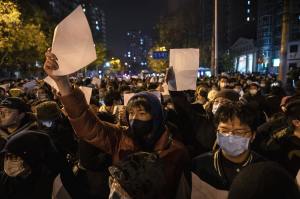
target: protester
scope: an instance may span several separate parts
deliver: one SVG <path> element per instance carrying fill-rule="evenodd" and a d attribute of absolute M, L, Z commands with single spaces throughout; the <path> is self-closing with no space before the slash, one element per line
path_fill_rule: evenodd
<path fill-rule="evenodd" d="M 57 149 L 66 157 L 68 157 L 69 162 L 73 162 L 75 161 L 78 148 L 78 144 L 74 137 L 74 133 L 72 127 L 69 122 L 67 118 L 65 118 L 61 111 L 56 102 L 52 101 L 43 102 L 36 106 L 36 114 L 37 120 L 40 125 L 39 129 L 43 131 L 48 134 L 51 138 Z"/>
<path fill-rule="evenodd" d="M 265 142 L 266 144 L 263 146 L 262 153 L 265 153 L 266 156 L 272 160 L 277 161 L 287 169 L 294 178 L 297 174 L 300 168 L 300 153 L 299 155 L 300 147 L 300 100 L 296 98 L 296 99 L 289 101 L 286 107 L 285 115 L 286 115 L 287 126 L 283 126 L 280 130 L 272 132 Z"/>
<path fill-rule="evenodd" d="M 127 108 L 127 118 L 129 122 L 129 128 L 125 128 L 117 126 L 101 121 L 97 117 L 89 108 L 82 92 L 78 89 L 72 89 L 67 76 L 53 76 L 53 70 L 58 68 L 55 55 L 47 51 L 46 56 L 47 58 L 44 67 L 47 74 L 55 80 L 61 94 L 60 98 L 68 115 L 70 121 L 78 137 L 112 155 L 113 159 L 113 165 L 125 158 L 131 153 L 143 150 L 158 153 L 164 164 L 167 184 L 162 193 L 160 194 L 161 198 L 174 198 L 177 193 L 173 191 L 178 189 L 179 182 L 185 171 L 188 167 L 188 154 L 183 144 L 172 138 L 171 132 L 166 128 L 163 114 L 163 110 L 157 97 L 149 93 L 145 92 L 137 94 L 129 101 Z"/>
<path fill-rule="evenodd" d="M 2 155 L 4 155 L 4 171 L 0 172 L 0 194 L 2 199 L 12 199 L 27 198 L 29 199 L 52 198 L 52 188 L 55 177 L 59 174 L 64 186 L 68 191 L 72 198 L 83 198 L 85 194 L 82 193 L 80 189 L 80 183 L 75 178 L 70 167 L 68 165 L 66 161 L 56 149 L 49 136 L 44 133 L 26 130 L 18 134 L 13 135 L 8 141 L 2 151 Z"/>
<path fill-rule="evenodd" d="M 37 126 L 36 119 L 32 113 L 30 113 L 30 108 L 22 99 L 14 97 L 8 97 L 0 102 L 0 149 L 2 149 L 6 141 L 13 135 L 25 130 L 33 130 L 37 128 Z"/>
<path fill-rule="evenodd" d="M 232 182 L 238 173 L 246 167 L 256 162 L 264 161 L 264 159 L 250 149 L 251 142 L 255 139 L 255 132 L 256 128 L 255 123 L 255 116 L 251 110 L 247 105 L 236 103 L 227 103 L 219 107 L 216 113 L 215 118 L 217 129 L 217 142 L 219 149 L 199 156 L 193 159 L 192 170 L 199 178 L 215 188 L 223 190 L 229 190 Z"/>
<path fill-rule="evenodd" d="M 233 182 L 229 194 L 228 199 L 256 199 L 261 198 L 284 199 L 299 199 L 300 197 L 299 191 L 294 179 L 290 176 L 288 172 L 278 165 L 272 162 L 263 162 L 259 163 L 253 164 L 247 167 L 240 172 Z"/>

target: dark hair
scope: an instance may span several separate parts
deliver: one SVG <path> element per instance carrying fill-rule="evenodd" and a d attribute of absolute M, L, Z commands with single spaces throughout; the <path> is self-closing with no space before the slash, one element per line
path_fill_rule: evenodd
<path fill-rule="evenodd" d="M 131 198 L 136 199 L 152 199 L 160 196 L 165 187 L 166 183 L 164 172 L 163 162 L 162 161 L 157 154 L 145 152 L 137 152 L 129 155 L 121 162 L 118 165 L 110 167 L 109 170 L 110 174 L 115 178 L 130 196 Z"/>
<path fill-rule="evenodd" d="M 289 120 L 300 120 L 300 99 L 295 99 L 297 100 L 293 100 L 287 103 L 286 108 L 287 109 L 285 113 Z"/>
<path fill-rule="evenodd" d="M 143 96 L 139 96 L 131 99 L 130 100 L 127 105 L 127 111 L 133 108 L 134 107 L 143 107 L 147 113 L 151 113 L 151 105 L 148 100 L 144 97 Z"/>
<path fill-rule="evenodd" d="M 104 97 L 104 104 L 107 106 L 112 106 L 114 101 L 114 93 L 112 92 L 108 92 Z"/>
<path fill-rule="evenodd" d="M 260 162 L 248 166 L 241 171 L 234 180 L 230 188 L 228 199 L 241 199 L 239 198 L 248 199 L 269 198 L 276 199 L 299 199 L 300 196 L 298 188 L 292 176 L 283 168 L 279 164 L 272 162 Z"/>
<path fill-rule="evenodd" d="M 257 126 L 255 118 L 256 112 L 248 105 L 244 103 L 238 102 L 229 102 L 220 106 L 217 111 L 215 115 L 215 124 L 217 125 L 221 122 L 227 122 L 234 119 L 234 117 L 238 118 L 242 124 L 245 124 L 249 126 L 252 132 L 256 131 Z"/>

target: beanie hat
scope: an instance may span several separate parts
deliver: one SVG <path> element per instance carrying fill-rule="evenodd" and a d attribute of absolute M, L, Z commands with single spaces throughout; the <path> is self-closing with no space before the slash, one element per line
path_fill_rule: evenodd
<path fill-rule="evenodd" d="M 300 119 L 300 99 L 296 99 L 291 101 L 286 104 L 286 112 L 285 112 L 287 116 L 288 117 L 292 119 Z"/>
<path fill-rule="evenodd" d="M 239 97 L 240 97 L 238 93 L 235 91 L 231 89 L 225 89 L 221 91 L 220 91 L 216 94 L 215 99 L 221 97 L 229 100 L 233 102 L 235 102 L 239 101 Z"/>
<path fill-rule="evenodd" d="M 290 176 L 288 172 L 276 163 L 270 162 L 262 162 L 250 165 L 243 169 L 234 180 L 231 186 L 229 194 L 228 199 L 256 199 L 261 198 L 284 199 L 299 199 L 300 195 L 296 184 L 294 179 Z"/>
<path fill-rule="evenodd" d="M 29 106 L 20 98 L 16 97 L 10 97 L 6 98 L 0 102 L 0 107 L 4 107 L 12 109 L 15 109 L 22 113 L 25 112 L 29 112 L 31 111 Z"/>
<path fill-rule="evenodd" d="M 165 180 L 162 163 L 160 159 L 157 154 L 144 152 L 139 152 L 130 155 L 119 164 L 120 165 L 109 167 L 109 171 L 113 178 L 117 180 L 124 190 L 129 194 L 131 198 L 136 199 L 151 199 L 157 197 L 161 192 L 166 183 Z"/>
<path fill-rule="evenodd" d="M 2 155 L 6 153 L 10 153 L 18 156 L 22 158 L 31 168 L 35 168 L 39 165 L 45 164 L 48 166 L 53 165 L 50 167 L 57 169 L 56 167 L 59 166 L 57 157 L 58 153 L 50 137 L 46 134 L 41 132 L 33 131 L 27 130 L 29 131 L 23 131 L 12 136 L 7 142 L 1 152 Z"/>
<path fill-rule="evenodd" d="M 56 102 L 52 101 L 45 101 L 47 102 L 43 102 L 36 106 L 36 111 L 37 119 L 41 121 L 53 121 L 57 119 L 61 114 L 61 112 Z"/>

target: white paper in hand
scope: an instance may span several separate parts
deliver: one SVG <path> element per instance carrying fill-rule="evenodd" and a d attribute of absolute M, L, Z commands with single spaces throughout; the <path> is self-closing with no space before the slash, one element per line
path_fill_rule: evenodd
<path fill-rule="evenodd" d="M 228 191 L 222 190 L 217 189 L 203 181 L 195 174 L 192 171 L 192 194 L 191 199 L 197 199 L 201 198 L 210 199 L 227 199 L 228 195 Z"/>
<path fill-rule="evenodd" d="M 194 90 L 196 89 L 197 73 L 197 71 L 199 67 L 199 49 L 194 49 L 190 48 L 192 49 L 170 49 L 170 57 L 169 64 L 173 69 L 175 80 L 171 86 L 169 83 L 169 90 L 173 91 Z"/>
<path fill-rule="evenodd" d="M 93 41 L 92 34 L 88 22 L 84 13 L 81 6 L 78 6 L 75 10 L 62 21 L 58 24 L 55 30 L 53 39 L 52 48 L 51 52 L 55 54 L 58 59 L 59 69 L 54 71 L 53 70 L 53 75 L 59 76 L 68 75 L 73 73 L 81 69 L 86 66 L 92 62 L 96 59 L 96 53 L 95 46 Z"/>
<path fill-rule="evenodd" d="M 85 96 L 85 98 L 88 104 L 90 104 L 90 100 L 92 95 L 92 88 L 88 87 L 81 86 L 79 87 L 84 94 Z"/>
<path fill-rule="evenodd" d="M 57 91 L 59 91 L 59 90 L 54 80 L 48 76 L 43 80 L 43 81 L 49 85 Z"/>

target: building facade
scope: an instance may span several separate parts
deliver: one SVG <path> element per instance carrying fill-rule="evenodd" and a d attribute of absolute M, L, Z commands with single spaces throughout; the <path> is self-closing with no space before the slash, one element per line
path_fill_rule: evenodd
<path fill-rule="evenodd" d="M 289 42 L 288 47 L 287 56 L 287 60 L 289 68 L 289 69 L 294 68 L 300 68 L 300 40 L 297 41 Z"/>
<path fill-rule="evenodd" d="M 128 31 L 126 35 L 126 40 L 128 48 L 124 54 L 124 63 L 125 67 L 128 71 L 133 70 L 141 70 L 146 69 L 148 68 L 147 63 L 148 52 L 152 46 L 152 39 L 148 36 L 142 33 L 143 32 L 139 30 L 137 31 Z"/>
<path fill-rule="evenodd" d="M 269 71 L 278 72 L 278 68 L 280 61 L 281 34 L 283 10 L 283 0 L 274 0 L 270 1 L 262 0 L 258 0 L 258 12 L 257 19 L 258 17 L 257 36 L 258 58 L 258 71 L 263 72 Z M 289 0 L 289 8 L 288 12 L 289 18 L 289 42 L 300 40 L 300 0 Z"/>
<path fill-rule="evenodd" d="M 239 38 L 244 37 L 242 38 L 256 39 L 257 13 L 257 0 L 218 0 L 218 49 L 220 57 L 223 53 L 227 53 L 231 47 Z M 200 46 L 211 46 L 212 33 L 213 29 L 214 0 L 200 0 L 200 4 L 199 9 L 200 13 L 199 34 Z M 211 48 L 207 48 L 208 50 Z"/>
<path fill-rule="evenodd" d="M 252 39 L 243 38 L 239 38 L 230 49 L 230 51 L 234 56 L 234 64 L 235 70 L 236 72 L 245 73 L 249 73 L 256 72 L 256 68 L 257 62 L 256 64 L 257 56 L 257 49 L 255 46 L 255 41 Z"/>

